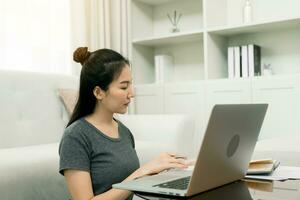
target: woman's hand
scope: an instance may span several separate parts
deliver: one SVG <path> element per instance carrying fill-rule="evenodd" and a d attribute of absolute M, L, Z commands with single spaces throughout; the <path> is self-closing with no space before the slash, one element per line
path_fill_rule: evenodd
<path fill-rule="evenodd" d="M 139 171 L 141 176 L 156 174 L 168 169 L 175 168 L 181 168 L 183 169 L 188 167 L 188 166 L 186 162 L 186 158 L 185 158 L 181 156 L 177 156 L 176 154 L 172 153 L 161 153 L 160 155 L 154 158 L 154 159 L 140 167 Z"/>

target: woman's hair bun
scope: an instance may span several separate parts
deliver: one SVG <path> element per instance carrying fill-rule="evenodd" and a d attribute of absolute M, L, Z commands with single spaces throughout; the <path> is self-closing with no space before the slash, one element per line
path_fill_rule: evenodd
<path fill-rule="evenodd" d="M 73 54 L 73 60 L 82 64 L 89 58 L 90 54 L 90 52 L 89 52 L 87 47 L 80 47 L 76 49 Z"/>

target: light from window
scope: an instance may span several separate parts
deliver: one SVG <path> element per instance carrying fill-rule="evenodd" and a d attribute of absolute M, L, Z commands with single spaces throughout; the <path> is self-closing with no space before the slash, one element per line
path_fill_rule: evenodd
<path fill-rule="evenodd" d="M 0 0 L 0 69 L 47 72 L 50 73 L 56 73 L 71 74 L 71 42 L 70 19 L 70 0 Z"/>

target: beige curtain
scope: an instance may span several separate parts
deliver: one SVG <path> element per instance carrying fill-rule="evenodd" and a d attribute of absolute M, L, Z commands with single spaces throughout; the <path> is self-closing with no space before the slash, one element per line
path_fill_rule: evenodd
<path fill-rule="evenodd" d="M 128 18 L 129 0 L 71 0 L 72 38 L 72 42 L 71 40 L 73 50 L 80 46 L 87 46 L 92 51 L 101 48 L 109 48 L 117 51 L 126 57 L 129 57 L 129 47 L 128 43 L 129 29 Z M 80 65 L 73 64 L 73 73 L 78 75 L 80 71 Z"/>

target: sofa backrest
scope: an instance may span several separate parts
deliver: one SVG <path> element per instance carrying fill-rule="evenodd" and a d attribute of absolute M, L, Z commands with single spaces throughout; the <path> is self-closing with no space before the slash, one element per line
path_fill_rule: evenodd
<path fill-rule="evenodd" d="M 146 115 L 139 115 L 117 115 L 116 117 L 129 128 L 134 136 L 136 149 L 141 164 L 145 163 L 162 152 L 173 152 L 184 155 L 190 157 L 194 156 L 195 123 L 195 119 L 191 116 L 179 114 L 173 115 L 162 114 Z"/>
<path fill-rule="evenodd" d="M 65 109 L 58 96 L 58 88 L 71 89 L 78 89 L 78 77 L 65 75 L 37 73 L 31 72 L 7 71 L 0 71 L 0 121 L 1 125 L 0 132 L 0 148 L 7 148 L 11 147 L 50 143 L 59 141 L 61 137 L 68 119 Z"/>

